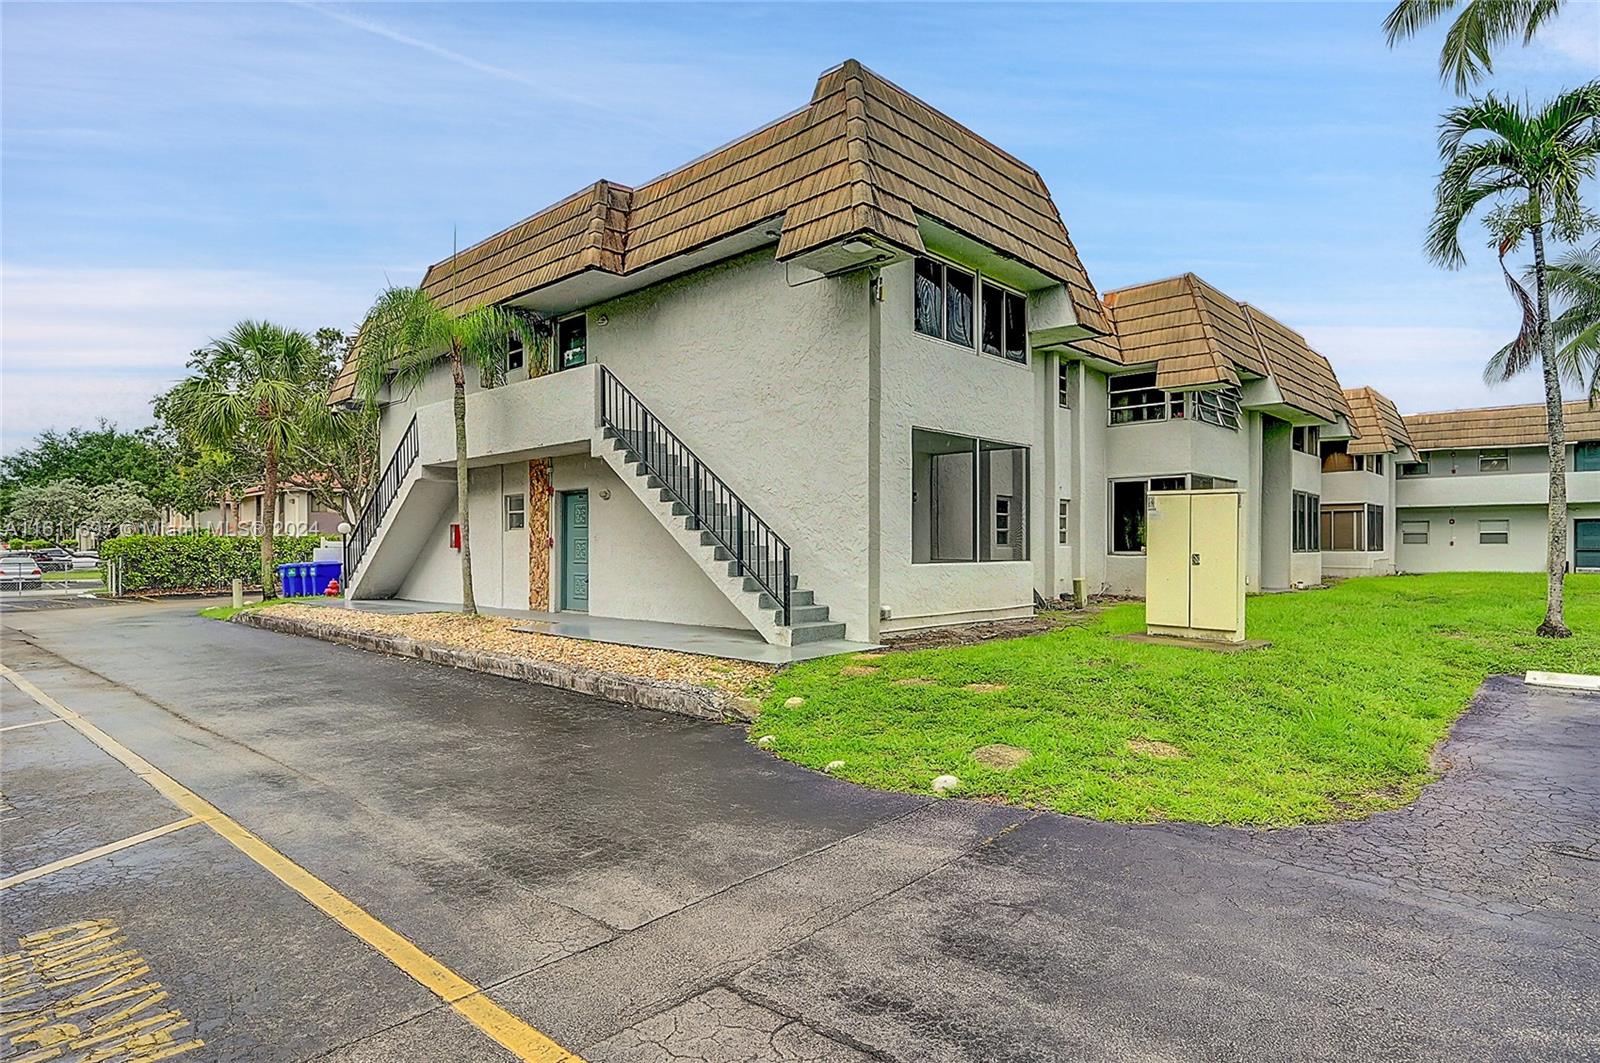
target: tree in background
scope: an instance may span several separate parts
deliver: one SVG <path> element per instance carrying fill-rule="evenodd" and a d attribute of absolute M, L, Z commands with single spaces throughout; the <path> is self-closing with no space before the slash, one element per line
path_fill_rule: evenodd
<path fill-rule="evenodd" d="M 352 409 L 336 408 L 323 404 L 310 412 L 304 442 L 294 456 L 297 472 L 302 475 L 318 507 L 339 510 L 344 521 L 355 525 L 370 496 L 376 480 L 379 436 L 376 404 L 366 403 Z M 350 342 L 340 330 L 324 327 L 314 336 L 321 358 L 322 393 L 327 395 L 340 369 L 342 359 L 350 354 Z"/>
<path fill-rule="evenodd" d="M 1567 539 L 1566 461 L 1560 365 L 1551 328 L 1546 240 L 1573 241 L 1595 226 L 1595 216 L 1584 208 L 1580 197 L 1584 181 L 1594 177 L 1600 154 L 1600 80 L 1561 94 L 1538 109 L 1490 94 L 1446 112 L 1440 127 L 1440 151 L 1444 166 L 1436 186 L 1436 204 L 1426 246 L 1431 259 L 1447 268 L 1459 268 L 1466 260 L 1460 244 L 1461 228 L 1481 205 L 1490 205 L 1483 218 L 1503 256 L 1531 238 L 1534 293 L 1531 307 L 1524 302 L 1524 329 L 1532 340 L 1504 361 L 1507 376 L 1538 362 L 1544 379 L 1550 477 L 1546 615 L 1537 632 L 1544 637 L 1570 636 L 1564 617 L 1563 597 Z"/>
<path fill-rule="evenodd" d="M 1496 48 L 1519 38 L 1524 46 L 1530 43 L 1540 28 L 1560 11 L 1564 0 L 1401 0 L 1385 19 L 1384 28 L 1390 47 L 1413 36 L 1448 12 L 1455 11 L 1456 17 L 1447 31 L 1440 51 L 1440 76 L 1442 81 L 1452 83 L 1457 94 L 1463 94 L 1493 71 L 1493 53 Z"/>
<path fill-rule="evenodd" d="M 386 385 L 398 393 L 411 395 L 443 361 L 448 364 L 453 386 L 457 500 L 464 612 L 477 612 L 473 589 L 470 540 L 465 378 L 471 370 L 486 389 L 502 382 L 512 339 L 519 339 L 527 353 L 530 376 L 544 372 L 547 360 L 534 356 L 539 350 L 534 317 L 508 307 L 487 304 L 462 312 L 442 306 L 420 288 L 390 287 L 382 292 L 367 315 L 359 333 L 360 352 L 358 390 L 368 408 L 374 408 Z"/>
<path fill-rule="evenodd" d="M 1600 405 L 1600 244 L 1586 249 L 1574 249 L 1547 265 L 1547 281 L 1551 303 L 1563 307 L 1559 313 L 1553 311 L 1549 325 L 1561 377 L 1588 397 L 1590 406 Z M 1536 282 L 1530 269 L 1521 285 L 1507 271 L 1506 279 L 1523 310 L 1523 325 L 1517 337 L 1498 351 L 1483 371 L 1486 384 L 1504 383 L 1535 363 L 1537 355 L 1537 314 L 1535 298 L 1527 292 Z"/>
<path fill-rule="evenodd" d="M 173 422 L 202 448 L 229 454 L 260 454 L 262 465 L 262 530 L 260 555 L 263 596 L 276 596 L 276 574 L 273 563 L 275 511 L 283 458 L 302 444 L 312 406 L 325 403 L 320 354 L 311 336 L 266 321 L 240 321 L 226 337 L 213 342 L 190 358 L 192 375 L 179 384 L 168 397 L 167 413 Z"/>
<path fill-rule="evenodd" d="M 58 542 L 64 537 L 71 536 L 87 522 L 94 500 L 92 487 L 76 477 L 68 477 L 48 483 L 20 485 L 11 493 L 6 510 L 7 533 L 20 534 L 30 538 L 47 538 Z"/>
<path fill-rule="evenodd" d="M 128 480 L 118 480 L 93 489 L 85 523 L 98 536 L 113 535 L 126 528 L 141 528 L 160 519 L 160 511 L 142 492 L 139 484 Z"/>
<path fill-rule="evenodd" d="M 11 513 L 13 495 L 22 486 L 42 486 L 70 479 L 92 487 L 123 479 L 138 482 L 147 498 L 165 504 L 174 454 L 173 444 L 155 429 L 124 431 L 102 418 L 95 428 L 75 428 L 65 431 L 45 430 L 32 445 L 0 459 L 0 512 Z"/>

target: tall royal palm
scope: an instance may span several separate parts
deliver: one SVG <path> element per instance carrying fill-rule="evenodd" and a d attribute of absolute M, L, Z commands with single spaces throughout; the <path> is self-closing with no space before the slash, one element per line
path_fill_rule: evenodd
<path fill-rule="evenodd" d="M 1455 11 L 1456 15 L 1440 48 L 1440 79 L 1453 83 L 1456 92 L 1463 94 L 1493 70 L 1493 52 L 1497 47 L 1519 38 L 1524 45 L 1530 42 L 1542 25 L 1553 18 L 1562 7 L 1562 0 L 1400 0 L 1385 19 L 1384 28 L 1390 46 L 1412 36 L 1448 12 Z"/>
<path fill-rule="evenodd" d="M 242 321 L 227 334 L 196 353 L 190 365 L 199 371 L 179 384 L 170 395 L 172 421 L 204 448 L 231 453 L 247 452 L 260 455 L 263 465 L 261 524 L 261 575 L 264 597 L 275 597 L 277 587 L 273 562 L 277 496 L 281 462 L 302 440 L 308 409 L 324 402 L 317 346 L 307 334 L 265 321 Z"/>
<path fill-rule="evenodd" d="M 1550 478 L 1546 614 L 1538 634 L 1557 638 L 1570 634 L 1564 620 L 1563 593 L 1567 537 L 1566 468 L 1560 365 L 1551 328 L 1546 239 L 1575 239 L 1591 221 L 1579 198 L 1583 182 L 1594 175 L 1600 154 L 1600 80 L 1557 96 L 1538 109 L 1490 94 L 1448 111 L 1441 121 L 1439 144 L 1444 165 L 1436 189 L 1436 205 L 1426 244 L 1431 258 L 1450 269 L 1465 264 L 1460 242 L 1463 227 L 1479 206 L 1488 206 L 1484 219 L 1504 253 L 1532 239 L 1534 294 L 1532 333 L 1536 340 L 1526 354 L 1529 364 L 1536 358 L 1543 378 L 1547 417 Z"/>
<path fill-rule="evenodd" d="M 448 365 L 453 385 L 457 500 L 457 521 L 459 525 L 463 607 L 466 613 L 477 613 L 473 588 L 470 533 L 466 385 L 468 371 L 476 374 L 485 388 L 501 383 L 512 340 L 520 340 L 526 352 L 530 375 L 545 368 L 539 356 L 532 316 L 503 306 L 484 305 L 462 312 L 441 305 L 420 288 L 390 287 L 382 292 L 365 319 L 358 335 L 358 390 L 367 404 L 375 404 L 386 386 L 403 395 L 411 395 L 443 362 Z"/>

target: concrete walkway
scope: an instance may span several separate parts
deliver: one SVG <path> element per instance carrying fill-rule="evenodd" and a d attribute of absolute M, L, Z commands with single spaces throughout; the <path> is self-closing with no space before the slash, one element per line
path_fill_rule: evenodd
<path fill-rule="evenodd" d="M 513 630 L 605 643 L 675 651 L 780 666 L 812 659 L 878 649 L 875 644 L 836 640 L 825 640 L 791 647 L 768 644 L 754 631 L 592 616 L 573 612 L 552 613 L 479 606 L 480 613 L 528 621 Z M 395 599 L 350 600 L 326 599 L 300 603 L 304 604 L 396 615 L 435 612 L 457 612 L 462 608 L 458 604 Z"/>

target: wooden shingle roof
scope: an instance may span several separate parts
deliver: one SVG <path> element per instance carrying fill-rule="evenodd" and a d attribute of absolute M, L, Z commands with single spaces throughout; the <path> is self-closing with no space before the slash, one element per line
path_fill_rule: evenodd
<path fill-rule="evenodd" d="M 1310 347 L 1299 333 L 1249 304 L 1240 304 L 1255 334 L 1275 382 L 1287 405 L 1332 423 L 1338 414 L 1351 421 L 1351 412 L 1336 376 L 1328 360 Z"/>
<path fill-rule="evenodd" d="M 809 105 L 636 189 L 604 180 L 430 267 L 421 286 L 452 309 L 505 301 L 590 269 L 626 276 L 775 218 L 779 220 L 778 259 L 788 260 L 851 236 L 871 236 L 912 253 L 925 250 L 917 220 L 923 216 L 995 249 L 1066 286 L 1079 324 L 1100 333 L 1109 330 L 1102 306 L 1038 171 L 851 59 L 820 76 Z M 353 395 L 354 369 L 342 373 L 332 401 Z"/>
<path fill-rule="evenodd" d="M 1543 445 L 1549 436 L 1544 404 L 1525 405 L 1458 410 L 1409 415 L 1404 418 L 1413 449 L 1420 453 L 1426 451 L 1471 448 Z M 1600 441 L 1600 407 L 1590 407 L 1587 402 L 1571 402 L 1563 405 L 1565 436 L 1568 442 Z"/>
<path fill-rule="evenodd" d="M 1349 442 L 1348 451 L 1352 454 L 1382 454 L 1395 452 L 1402 448 L 1411 446 L 1411 440 L 1404 421 L 1394 403 L 1381 393 L 1370 387 L 1345 389 L 1344 394 L 1352 415 L 1352 424 L 1357 436 Z"/>
<path fill-rule="evenodd" d="M 1071 343 L 1074 348 L 1091 356 L 1124 365 L 1156 364 L 1158 386 L 1167 390 L 1189 390 L 1241 383 L 1241 375 L 1274 378 L 1287 404 L 1330 422 L 1349 411 L 1330 364 L 1308 346 L 1300 335 L 1269 316 L 1235 300 L 1192 273 L 1109 292 L 1104 301 L 1112 333 Z"/>

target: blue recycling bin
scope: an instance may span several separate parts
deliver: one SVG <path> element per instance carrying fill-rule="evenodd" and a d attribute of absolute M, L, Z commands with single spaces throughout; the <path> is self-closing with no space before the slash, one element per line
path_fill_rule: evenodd
<path fill-rule="evenodd" d="M 325 593 L 330 583 L 337 579 L 343 587 L 342 561 L 318 561 L 307 564 L 309 571 L 307 588 L 304 593 L 311 595 L 321 595 Z"/>
<path fill-rule="evenodd" d="M 296 589 L 300 581 L 297 572 L 299 567 L 297 564 L 285 563 L 276 566 L 279 582 L 280 593 L 285 596 L 297 596 L 300 592 Z"/>

